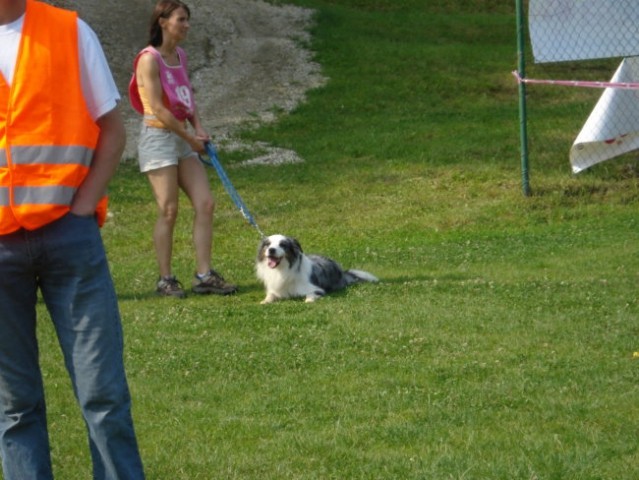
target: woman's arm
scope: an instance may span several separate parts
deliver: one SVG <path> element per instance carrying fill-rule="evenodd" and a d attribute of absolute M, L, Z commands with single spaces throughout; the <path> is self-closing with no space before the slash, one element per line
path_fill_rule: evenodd
<path fill-rule="evenodd" d="M 201 141 L 206 142 L 210 140 L 210 136 L 204 128 L 200 120 L 198 112 L 196 107 L 194 105 L 192 116 L 188 119 L 194 129 L 196 134 L 196 138 Z"/>

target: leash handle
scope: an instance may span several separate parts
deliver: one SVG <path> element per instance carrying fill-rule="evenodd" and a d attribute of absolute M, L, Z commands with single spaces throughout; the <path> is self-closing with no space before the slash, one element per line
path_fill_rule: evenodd
<path fill-rule="evenodd" d="M 201 162 L 215 169 L 225 189 L 238 209 L 239 209 L 244 218 L 256 229 L 262 238 L 266 237 L 251 214 L 237 191 L 234 187 L 227 175 L 219 160 L 216 148 L 212 142 L 209 141 L 204 144 L 208 159 L 199 154 L 198 155 Z"/>

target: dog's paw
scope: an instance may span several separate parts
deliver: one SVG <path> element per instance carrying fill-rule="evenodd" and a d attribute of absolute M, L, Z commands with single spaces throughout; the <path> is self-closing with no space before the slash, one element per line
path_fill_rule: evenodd
<path fill-rule="evenodd" d="M 310 303 L 314 302 L 323 296 L 326 293 L 322 290 L 318 290 L 318 291 L 313 292 L 306 295 L 305 299 L 305 303 Z"/>
<path fill-rule="evenodd" d="M 260 303 L 264 305 L 264 304 L 268 304 L 276 302 L 278 299 L 278 297 L 274 295 L 267 295 Z"/>

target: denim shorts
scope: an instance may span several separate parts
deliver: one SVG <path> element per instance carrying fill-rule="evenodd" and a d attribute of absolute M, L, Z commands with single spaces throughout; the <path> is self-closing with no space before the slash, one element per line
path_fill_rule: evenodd
<path fill-rule="evenodd" d="M 176 134 L 168 129 L 153 127 L 143 124 L 140 135 L 138 145 L 138 160 L 140 171 L 144 172 L 178 164 L 179 160 L 196 154 L 188 143 Z"/>

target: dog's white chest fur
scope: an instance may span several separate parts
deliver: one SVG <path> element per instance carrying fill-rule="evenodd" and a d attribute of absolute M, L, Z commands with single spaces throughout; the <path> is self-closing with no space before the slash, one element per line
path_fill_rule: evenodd
<path fill-rule="evenodd" d="M 263 303 L 269 303 L 278 299 L 298 297 L 305 297 L 312 294 L 318 288 L 309 282 L 312 272 L 312 264 L 303 254 L 291 265 L 288 260 L 284 260 L 275 268 L 269 266 L 267 262 L 258 263 L 257 268 L 257 276 L 264 283 L 266 291 L 266 297 Z"/>

